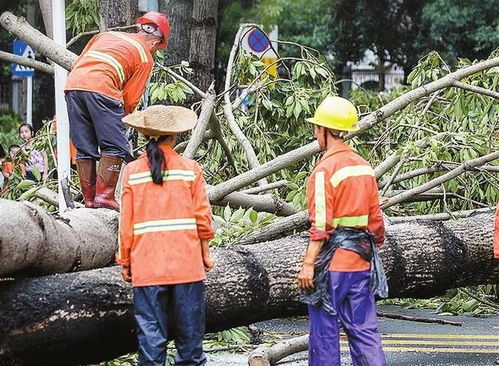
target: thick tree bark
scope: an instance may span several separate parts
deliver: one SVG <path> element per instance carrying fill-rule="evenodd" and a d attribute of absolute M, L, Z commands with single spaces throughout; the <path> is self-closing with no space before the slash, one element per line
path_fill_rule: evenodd
<path fill-rule="evenodd" d="M 191 78 L 192 82 L 203 90 L 207 89 L 214 79 L 215 48 L 216 44 L 217 16 L 218 0 L 193 0 L 192 23 L 190 38 L 189 61 L 194 73 Z"/>
<path fill-rule="evenodd" d="M 110 28 L 121 26 L 126 26 L 134 23 L 136 18 L 138 14 L 138 1 L 122 0 L 99 0 L 99 10 L 105 29 L 100 30 L 106 30 Z"/>
<path fill-rule="evenodd" d="M 79 208 L 59 216 L 53 216 L 42 208 L 32 203 L 0 199 L 0 221 L 4 229 L 0 231 L 0 277 L 9 275 L 14 276 L 33 276 L 78 271 L 99 268 L 113 264 L 116 250 L 118 222 L 118 214 L 114 211 L 103 209 L 99 210 Z M 228 204 L 232 207 L 253 207 L 256 211 L 270 212 L 285 216 L 296 214 L 297 210 L 290 204 L 272 195 L 253 195 L 235 192 L 212 204 L 223 206 Z M 19 228 L 26 228 L 22 232 Z"/>
<path fill-rule="evenodd" d="M 132 301 L 130 287 L 120 280 L 118 267 L 67 274 L 0 282 L 0 364 L 7 365 L 82 364 L 111 358 L 135 349 L 131 307 Z M 431 297 L 442 293 L 449 288 L 487 283 L 497 283 L 499 279 L 499 261 L 492 259 L 493 212 L 459 220 L 444 222 L 407 222 L 388 226 L 386 243 L 381 253 L 389 280 L 390 296 Z M 242 247 L 217 248 L 213 249 L 216 266 L 206 280 L 207 320 L 208 332 L 263 320 L 306 313 L 305 308 L 299 303 L 296 276 L 308 240 L 306 236 L 297 235 L 278 240 Z"/>
<path fill-rule="evenodd" d="M 168 43 L 168 47 L 165 53 L 167 65 L 174 65 L 179 64 L 183 61 L 189 61 L 190 43 L 190 37 L 192 22 L 193 0 L 176 0 L 174 1 L 160 1 L 159 3 L 160 11 L 166 14 L 170 23 L 170 34 Z M 208 86 L 206 88 L 202 88 L 202 90 L 206 90 Z"/>
<path fill-rule="evenodd" d="M 53 37 L 53 26 L 52 5 L 52 0 L 40 0 L 38 1 L 42 16 L 46 32 L 48 37 L 52 39 Z"/>
<path fill-rule="evenodd" d="M 0 277 L 8 275 L 37 275 L 87 270 L 112 265 L 114 261 L 114 253 L 116 249 L 117 213 L 111 210 L 102 209 L 98 210 L 82 209 L 74 210 L 55 218 L 49 214 L 41 207 L 28 202 L 23 203 L 9 200 L 0 199 L 0 220 L 2 227 L 0 234 Z"/>

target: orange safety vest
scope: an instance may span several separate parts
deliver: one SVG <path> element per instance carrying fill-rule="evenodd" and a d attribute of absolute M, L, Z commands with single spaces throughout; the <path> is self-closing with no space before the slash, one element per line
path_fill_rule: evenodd
<path fill-rule="evenodd" d="M 79 57 L 75 60 L 65 86 L 65 90 L 81 90 L 99 93 L 114 99 L 121 100 L 124 105 L 125 114 L 131 114 L 139 102 L 151 73 L 153 65 L 153 59 L 150 51 L 137 34 L 118 32 L 103 32 L 93 37 L 86 46 Z"/>
<path fill-rule="evenodd" d="M 351 148 L 343 142 L 338 142 L 326 152 L 311 174 L 307 187 L 307 202 L 311 226 L 310 235 L 310 240 L 327 240 L 336 227 L 367 228 L 376 235 L 376 242 L 379 247 L 384 243 L 384 223 L 379 204 L 378 189 L 374 172 L 368 162 L 353 152 Z M 361 258 L 359 254 L 348 250 L 337 248 L 328 270 L 341 271 L 361 271 L 370 269 L 370 263 Z"/>
<path fill-rule="evenodd" d="M 200 239 L 213 239 L 211 208 L 205 190 L 205 183 L 201 168 L 197 162 L 179 155 L 171 147 L 161 146 L 166 158 L 166 169 L 164 173 L 162 186 L 153 183 L 146 153 L 135 161 L 128 164 L 124 170 L 120 212 L 120 236 L 119 251 L 116 258 L 118 264 L 131 267 L 133 286 L 167 285 L 200 281 L 205 278 Z"/>
<path fill-rule="evenodd" d="M 494 241 L 494 258 L 499 258 L 499 202 L 497 205 L 495 220 L 495 224 Z"/>

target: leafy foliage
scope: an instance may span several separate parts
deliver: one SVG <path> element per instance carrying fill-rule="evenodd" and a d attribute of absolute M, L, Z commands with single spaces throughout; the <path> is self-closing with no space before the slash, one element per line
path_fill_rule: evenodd
<path fill-rule="evenodd" d="M 97 0 L 72 0 L 66 9 L 66 28 L 76 35 L 82 32 L 98 29 L 100 22 L 100 17 Z"/>
<path fill-rule="evenodd" d="M 214 239 L 210 241 L 210 246 L 225 246 L 233 244 L 240 237 L 250 232 L 255 229 L 263 227 L 272 222 L 275 217 L 274 215 L 266 213 L 259 213 L 251 209 L 246 210 L 242 208 L 233 211 L 228 205 L 223 210 L 217 209 L 214 211 L 221 211 L 219 215 L 215 214 L 213 217 L 217 227 L 216 231 L 216 235 Z"/>
<path fill-rule="evenodd" d="M 497 111 L 493 98 L 456 88 L 448 88 L 434 95 L 423 98 L 390 117 L 381 124 L 363 134 L 361 139 L 354 139 L 354 146 L 374 165 L 378 164 L 390 154 L 395 152 L 403 158 L 405 162 L 399 174 L 445 162 L 449 169 L 469 160 L 494 151 L 499 147 L 499 141 L 493 134 L 497 117 Z M 392 208 L 388 213 L 399 215 L 421 214 L 468 209 L 481 205 L 492 206 L 499 198 L 498 182 L 495 173 L 483 171 L 467 173 L 443 185 L 445 192 L 460 195 L 461 199 L 451 199 L 402 205 L 398 208 Z M 449 73 L 449 68 L 437 53 L 433 52 L 423 58 L 407 78 L 412 88 L 435 80 Z M 358 89 L 352 93 L 353 101 L 364 113 L 368 113 L 407 91 L 407 86 L 388 93 L 373 93 Z M 499 72 L 492 70 L 475 74 L 462 82 L 493 90 L 499 85 Z M 422 184 L 442 174 L 438 172 L 417 177 L 392 185 L 393 190 L 405 190 Z M 462 59 L 458 66 L 463 67 L 470 65 L 470 61 Z M 495 52 L 490 57 L 496 57 Z"/>
<path fill-rule="evenodd" d="M 35 202 L 46 209 L 47 211 L 52 212 L 58 210 L 54 207 L 37 198 L 36 191 L 42 187 L 46 187 L 57 192 L 57 180 L 52 176 L 56 169 L 55 158 L 55 151 L 56 139 L 54 131 L 52 129 L 52 121 L 45 121 L 42 128 L 38 130 L 33 140 L 33 144 L 29 149 L 20 144 L 22 149 L 17 152 L 13 162 L 14 170 L 10 175 L 7 183 L 7 187 L 4 191 L 0 192 L 0 198 L 4 198 L 14 200 L 26 200 Z M 30 149 L 43 150 L 47 153 L 49 164 L 49 171 L 48 178 L 42 182 L 36 182 L 26 179 L 23 175 L 20 165 L 25 164 L 29 156 Z M 72 187 L 76 189 L 79 185 L 76 180 L 77 178 L 76 174 L 72 174 L 73 180 Z M 41 175 L 39 171 L 35 168 L 33 171 L 35 178 L 40 179 Z"/>
<path fill-rule="evenodd" d="M 377 304 L 394 305 L 398 305 L 408 309 L 433 309 L 436 314 L 443 315 L 460 315 L 464 314 L 473 315 L 495 315 L 499 314 L 499 303 L 497 302 L 499 293 L 497 285 L 486 285 L 463 289 L 453 289 L 448 291 L 444 296 L 427 299 L 413 299 L 407 298 L 382 300 Z"/>
<path fill-rule="evenodd" d="M 181 104 L 185 102 L 188 96 L 193 94 L 191 88 L 181 81 L 170 75 L 164 68 L 158 66 L 153 69 L 153 80 L 155 81 L 148 84 L 148 89 L 149 99 L 151 104 L 156 104 L 159 102 L 166 104 Z M 188 62 L 184 61 L 179 65 L 170 68 L 176 71 L 182 76 L 192 74 L 192 70 L 189 66 Z M 163 65 L 164 61 L 165 61 L 164 54 L 159 52 L 156 56 L 159 65 Z"/>
<path fill-rule="evenodd" d="M 11 145 L 19 142 L 18 129 L 22 122 L 21 118 L 17 115 L 13 113 L 4 113 L 0 115 L 0 145 L 7 151 L 8 147 Z"/>
<path fill-rule="evenodd" d="M 499 13 L 497 2 L 493 0 L 485 0 L 477 2 L 462 0 L 435 0 L 427 3 L 424 7 L 422 13 L 422 33 L 415 39 L 421 49 L 438 51 L 454 64 L 461 57 L 466 57 L 472 59 L 482 59 L 487 57 L 499 43 Z"/>

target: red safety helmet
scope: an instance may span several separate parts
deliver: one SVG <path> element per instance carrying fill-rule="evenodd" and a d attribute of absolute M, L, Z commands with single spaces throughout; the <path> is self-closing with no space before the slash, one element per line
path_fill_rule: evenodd
<path fill-rule="evenodd" d="M 163 49 L 166 47 L 170 30 L 170 26 L 167 18 L 164 14 L 157 12 L 151 11 L 138 18 L 136 22 L 139 24 L 154 24 L 158 27 L 161 32 L 163 37 L 161 42 L 158 46 L 158 49 Z"/>

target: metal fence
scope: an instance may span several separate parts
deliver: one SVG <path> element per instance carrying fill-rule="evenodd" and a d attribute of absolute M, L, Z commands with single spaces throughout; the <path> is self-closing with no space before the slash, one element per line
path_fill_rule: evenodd
<path fill-rule="evenodd" d="M 10 109 L 11 99 L 11 82 L 10 77 L 0 77 L 0 111 L 5 111 Z"/>

